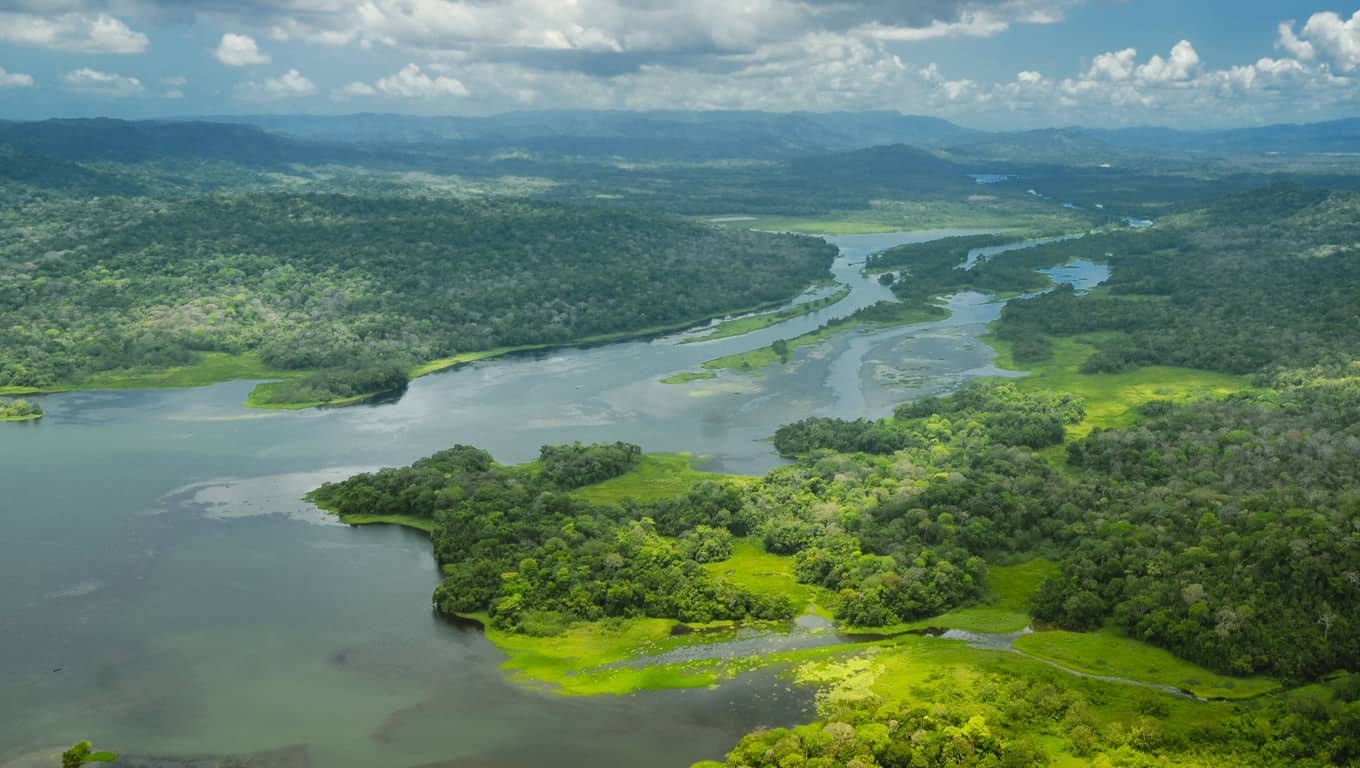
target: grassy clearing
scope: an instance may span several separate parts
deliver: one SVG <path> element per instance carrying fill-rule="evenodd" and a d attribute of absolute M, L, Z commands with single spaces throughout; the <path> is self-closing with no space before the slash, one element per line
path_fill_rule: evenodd
<path fill-rule="evenodd" d="M 831 591 L 824 588 L 797 582 L 793 571 L 794 557 L 769 554 L 754 539 L 742 539 L 734 542 L 733 555 L 728 559 L 720 562 L 705 564 L 704 568 L 715 578 L 762 595 L 772 594 L 786 596 L 797 606 L 809 608 L 812 613 L 827 619 L 831 618 L 830 606 L 835 596 Z"/>
<path fill-rule="evenodd" d="M 650 453 L 643 456 L 637 468 L 623 475 L 573 491 L 572 495 L 595 504 L 619 503 L 628 499 L 643 502 L 674 498 L 685 495 L 693 486 L 705 481 L 749 483 L 753 478 L 700 471 L 692 468 L 692 454 L 684 453 L 670 454 Z"/>
<path fill-rule="evenodd" d="M 911 698 L 923 701 L 946 700 L 957 703 L 966 698 L 955 694 L 959 691 L 975 691 L 986 685 L 983 673 L 1004 673 L 1050 683 L 1059 690 L 1074 690 L 1100 705 L 1090 707 L 1090 714 L 1101 727 L 1132 722 L 1145 712 L 1154 709 L 1166 713 L 1160 718 L 1168 736 L 1173 738 L 1186 737 L 1201 728 L 1214 726 L 1233 714 L 1229 703 L 1198 702 L 1139 687 L 1077 677 L 1014 653 L 973 648 L 961 642 L 906 636 L 879 652 L 869 651 L 876 673 L 867 687 L 868 691 L 885 699 Z M 1089 759 L 1073 758 L 1072 762 L 1057 761 L 1054 765 L 1090 765 Z M 1069 745 L 1064 738 L 1051 745 L 1066 750 Z"/>
<path fill-rule="evenodd" d="M 1086 409 L 1086 420 L 1067 429 L 1069 438 L 1081 438 L 1097 427 L 1106 429 L 1128 427 L 1134 422 L 1138 405 L 1155 400 L 1185 401 L 1209 397 L 1222 397 L 1248 387 L 1247 377 L 1184 368 L 1166 367 L 1149 367 L 1119 374 L 1082 374 L 1079 367 L 1096 351 L 1092 343 L 1101 337 L 1088 335 L 1076 337 L 1053 337 L 1053 358 L 1030 368 L 1031 375 L 1014 381 L 1020 389 L 1070 392 L 1084 398 Z M 1009 343 L 989 336 L 983 339 L 996 349 L 998 367 L 1014 370 L 1026 370 L 1015 363 Z"/>
<path fill-rule="evenodd" d="M 45 414 L 39 413 L 34 414 L 28 414 L 20 416 L 0 416 L 0 422 L 19 422 L 34 421 L 42 418 Z"/>
<path fill-rule="evenodd" d="M 959 608 L 934 617 L 885 627 L 848 627 L 843 630 L 853 634 L 879 634 L 894 635 L 926 629 L 952 629 L 1001 634 L 1019 631 L 1030 625 L 1030 600 L 1044 579 L 1059 572 L 1057 564 L 1043 558 L 1035 558 L 1023 563 L 1007 566 L 991 566 L 989 570 L 991 598 L 985 605 Z"/>
<path fill-rule="evenodd" d="M 1089 633 L 1079 633 L 1054 630 L 1025 636 L 1016 641 L 1015 647 L 1027 654 L 1087 673 L 1118 677 L 1184 689 L 1204 698 L 1247 698 L 1280 689 L 1278 682 L 1261 677 L 1236 678 L 1220 675 L 1178 658 L 1169 652 L 1107 630 Z"/>
<path fill-rule="evenodd" d="M 619 695 L 642 690 L 711 686 L 718 678 L 716 662 L 636 667 L 601 668 L 661 649 L 670 640 L 673 621 L 658 619 L 638 619 L 582 623 L 559 635 L 539 638 L 505 632 L 491 628 L 485 616 L 472 616 L 483 621 L 487 638 L 510 657 L 502 665 L 516 682 L 565 695 Z"/>
<path fill-rule="evenodd" d="M 842 285 L 837 291 L 823 298 L 794 305 L 772 312 L 727 320 L 714 327 L 710 333 L 685 340 L 681 343 L 693 343 L 720 339 L 743 335 L 827 308 L 843 300 L 852 291 L 849 286 Z"/>
<path fill-rule="evenodd" d="M 718 374 L 710 372 L 685 372 L 663 378 L 659 381 L 664 384 L 682 384 L 694 381 L 715 379 L 718 378 Z"/>

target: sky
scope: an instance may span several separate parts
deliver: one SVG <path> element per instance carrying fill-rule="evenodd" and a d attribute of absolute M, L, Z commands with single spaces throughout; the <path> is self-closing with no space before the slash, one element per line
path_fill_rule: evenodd
<path fill-rule="evenodd" d="M 469 0 L 0 0 L 0 119 L 35 119 L 55 116 L 174 117 L 229 114 L 385 112 L 463 116 L 539 109 L 624 109 L 889 110 L 942 117 L 973 127 L 998 129 L 1080 124 L 1099 128 L 1141 124 L 1200 129 L 1360 116 L 1360 4 L 1326 6 L 1322 0 Z"/>

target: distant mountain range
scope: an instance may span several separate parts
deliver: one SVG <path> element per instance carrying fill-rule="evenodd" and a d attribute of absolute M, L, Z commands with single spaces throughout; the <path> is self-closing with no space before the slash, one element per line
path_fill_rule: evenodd
<path fill-rule="evenodd" d="M 670 147 L 670 153 L 726 155 L 744 157 L 826 153 L 886 144 L 903 143 L 926 147 L 942 147 L 964 142 L 983 134 L 937 118 L 903 115 L 895 112 L 775 113 L 741 111 L 699 112 L 546 111 L 509 113 L 487 117 L 416 117 L 388 114 L 359 114 L 343 116 L 223 116 L 210 119 L 244 123 L 298 138 L 329 141 L 392 144 L 430 144 L 454 141 L 476 144 L 517 144 L 541 148 L 579 148 L 596 155 L 601 148 L 625 154 L 639 148 L 652 156 Z"/>
<path fill-rule="evenodd" d="M 869 173 L 886 171 L 869 148 L 900 145 L 917 148 L 909 158 L 918 171 L 948 159 L 966 164 L 1004 162 L 1019 165 L 1098 165 L 1140 158 L 1180 159 L 1273 153 L 1360 153 L 1360 119 L 1215 131 L 1180 131 L 1162 128 L 1093 129 L 1068 128 L 1018 132 L 983 132 L 962 127 L 945 120 L 887 112 L 828 113 L 563 111 L 510 113 L 488 117 L 420 117 L 384 114 L 329 116 L 226 116 L 177 121 L 130 121 L 110 119 L 58 119 L 35 122 L 0 122 L 0 149 L 14 166 L 19 156 L 52 158 L 70 162 L 141 162 L 165 158 L 228 162 L 260 168 L 291 164 L 347 164 L 456 171 L 463 163 L 503 163 L 519 156 L 539 161 L 577 158 L 694 161 L 740 158 L 790 160 L 818 167 L 817 157 L 856 152 L 840 160 L 819 161 L 831 173 L 847 163 Z M 899 150 L 892 164 L 900 170 L 904 155 Z M 99 187 L 104 181 L 91 177 L 81 182 Z M 33 173 L 10 168 L 12 176 Z"/>

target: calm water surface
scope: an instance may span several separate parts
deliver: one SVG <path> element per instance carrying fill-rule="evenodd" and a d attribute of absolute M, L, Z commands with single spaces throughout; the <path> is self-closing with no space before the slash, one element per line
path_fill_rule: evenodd
<path fill-rule="evenodd" d="M 755 376 L 728 372 L 716 380 L 664 386 L 658 380 L 716 357 L 790 338 L 890 295 L 887 289 L 857 274 L 865 254 L 897 244 L 961 232 L 921 232 L 831 238 L 843 250 L 833 272 L 855 290 L 837 306 L 743 337 L 682 345 L 685 335 L 490 361 L 417 380 L 395 404 L 296 413 L 247 411 L 239 407 L 252 385 L 241 381 L 194 390 L 63 394 L 41 398 L 46 419 L 0 429 L 3 588 L 0 604 L 0 762 L 13 756 L 86 737 L 112 749 L 159 754 L 246 752 L 304 744 L 313 765 L 376 768 L 430 765 L 684 765 L 720 756 L 753 727 L 807 720 L 811 699 L 765 671 L 710 689 L 573 700 L 508 684 L 498 666 L 503 657 L 479 633 L 437 619 L 427 603 L 437 573 L 426 538 L 401 529 L 352 529 L 329 521 L 299 498 L 320 482 L 378 466 L 403 464 L 458 442 L 486 447 L 505 463 L 532 459 L 544 442 L 626 440 L 652 451 L 694 451 L 711 469 L 757 474 L 779 463 L 765 439 L 781 424 L 810 414 L 875 418 L 903 400 L 951 388 L 971 376 L 996 374 L 990 349 L 976 339 L 1001 308 L 977 293 L 954 296 L 949 320 L 874 333 L 848 333 Z M 1108 274 L 1102 266 L 1080 263 L 1053 272 L 1081 288 L 1096 284 Z"/>

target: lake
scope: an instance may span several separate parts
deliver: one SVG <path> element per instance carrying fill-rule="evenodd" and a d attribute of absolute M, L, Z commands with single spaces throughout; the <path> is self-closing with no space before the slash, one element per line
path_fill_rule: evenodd
<path fill-rule="evenodd" d="M 478 445 L 508 464 L 533 459 L 543 443 L 626 440 L 651 451 L 693 451 L 705 468 L 754 475 L 781 463 L 766 440 L 780 424 L 808 415 L 876 418 L 903 400 L 948 390 L 971 377 L 997 374 L 991 349 L 976 339 L 1002 307 L 979 293 L 955 296 L 948 320 L 871 332 L 848 332 L 755 375 L 727 371 L 718 379 L 669 386 L 658 380 L 716 357 L 791 338 L 892 294 L 859 271 L 866 254 L 897 244 L 971 232 L 941 231 L 828 238 L 842 249 L 833 273 L 854 290 L 839 304 L 746 336 L 682 345 L 691 334 L 490 360 L 416 380 L 396 402 L 334 410 L 259 412 L 239 407 L 252 385 L 241 381 L 192 390 L 66 393 L 38 398 L 48 415 L 38 423 L 0 425 L 5 533 L 0 542 L 6 585 L 0 600 L 0 760 L 88 737 L 104 748 L 139 754 L 241 753 L 304 745 L 313 765 L 348 767 L 602 765 L 681 766 L 722 755 L 748 730 L 811 719 L 811 696 L 766 670 L 712 688 L 573 700 L 511 684 L 498 667 L 503 657 L 478 631 L 436 618 L 428 602 L 438 574 L 427 539 L 405 529 L 342 527 L 299 499 L 310 487 L 362 470 L 402 464 L 457 443 Z M 1109 276 L 1103 266 L 1079 263 L 1052 272 L 1086 289 Z"/>

